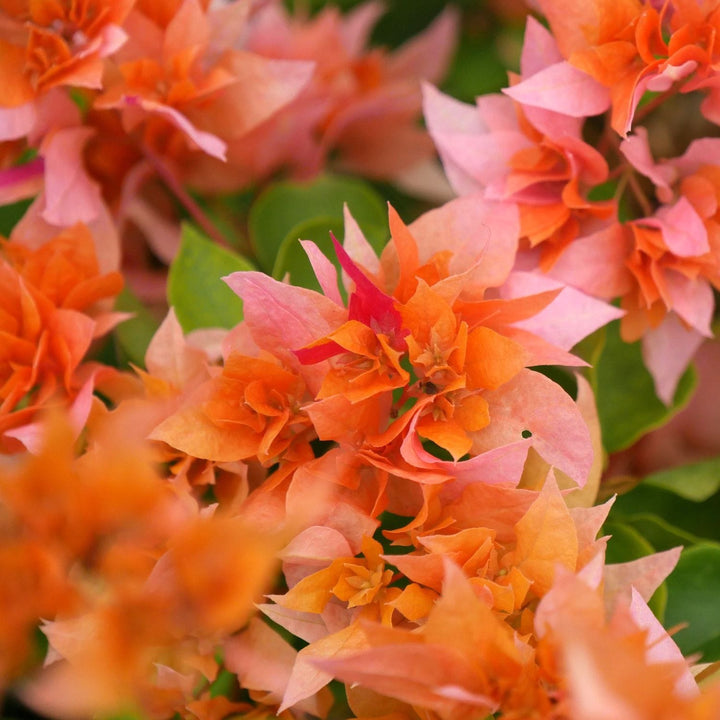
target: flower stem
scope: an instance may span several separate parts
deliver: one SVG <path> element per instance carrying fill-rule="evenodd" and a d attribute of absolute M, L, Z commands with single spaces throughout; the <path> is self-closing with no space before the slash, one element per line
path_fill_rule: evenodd
<path fill-rule="evenodd" d="M 144 144 L 143 152 L 154 169 L 174 195 L 204 232 L 217 243 L 226 248 L 231 248 L 230 244 L 212 221 L 200 206 L 182 185 L 168 166 L 162 161 L 160 157 Z"/>

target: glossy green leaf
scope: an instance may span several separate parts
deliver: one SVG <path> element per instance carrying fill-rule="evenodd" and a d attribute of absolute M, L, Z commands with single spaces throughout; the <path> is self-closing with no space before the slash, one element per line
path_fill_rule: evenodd
<path fill-rule="evenodd" d="M 609 521 L 604 526 L 601 534 L 611 536 L 608 542 L 606 554 L 606 563 L 611 564 L 631 561 L 653 553 L 655 548 L 634 528 L 626 523 L 614 521 Z"/>
<path fill-rule="evenodd" d="M 242 318 L 242 300 L 223 282 L 222 277 L 233 272 L 254 269 L 251 263 L 245 258 L 214 243 L 192 226 L 183 226 L 181 247 L 170 268 L 168 280 L 168 302 L 175 310 L 178 319 L 185 332 L 204 327 L 234 327 Z"/>
<path fill-rule="evenodd" d="M 142 303 L 126 286 L 118 296 L 115 307 L 117 311 L 133 313 L 133 317 L 119 324 L 115 330 L 115 335 L 118 345 L 129 362 L 144 368 L 144 359 L 147 348 L 160 323 L 158 319 L 149 312 Z"/>
<path fill-rule="evenodd" d="M 338 240 L 342 241 L 344 232 L 342 219 L 329 216 L 324 216 L 300 223 L 289 232 L 280 246 L 272 273 L 273 277 L 281 279 L 289 275 L 290 283 L 320 291 L 320 287 L 306 253 L 299 240 L 310 240 L 316 243 L 325 256 L 335 264 L 336 268 L 340 271 L 340 265 L 333 246 L 330 233 L 332 232 Z M 369 242 L 375 246 L 382 243 L 385 235 L 385 229 L 375 226 L 368 226 L 363 230 Z"/>
<path fill-rule="evenodd" d="M 674 638 L 684 654 L 702 653 L 702 662 L 708 662 L 720 659 L 720 584 L 720 544 L 705 542 L 683 551 L 677 566 L 667 580 L 668 592 L 665 620 L 666 627 L 673 627 L 683 623 L 688 626 L 678 631 Z"/>
<path fill-rule="evenodd" d="M 720 488 L 720 458 L 713 458 L 708 460 L 686 465 L 655 473 L 644 479 L 644 484 L 668 491 L 688 500 L 699 502 L 707 500 L 717 493 Z"/>
<path fill-rule="evenodd" d="M 6 205 L 0 207 L 0 235 L 9 236 L 14 227 L 23 216 L 32 202 L 32 198 L 26 200 L 22 200 Z"/>
<path fill-rule="evenodd" d="M 617 498 L 613 510 L 618 516 L 627 514 L 650 513 L 657 515 L 669 524 L 691 537 L 716 540 L 720 542 L 720 524 L 717 519 L 720 515 L 720 494 L 715 494 L 700 502 L 681 497 L 673 492 L 643 482 L 631 491 Z"/>
<path fill-rule="evenodd" d="M 625 343 L 619 337 L 619 326 L 616 322 L 607 327 L 605 344 L 595 366 L 590 371 L 591 381 L 596 394 L 598 411 L 602 430 L 604 447 L 609 452 L 616 452 L 629 446 L 646 433 L 664 424 L 688 402 L 696 384 L 696 373 L 689 367 L 680 380 L 672 405 L 667 408 L 656 396 L 652 379 L 643 362 L 640 343 Z"/>
<path fill-rule="evenodd" d="M 336 261 L 330 231 L 338 238 L 342 238 L 343 227 L 342 221 L 330 216 L 323 216 L 299 224 L 290 231 L 279 248 L 272 274 L 277 279 L 282 279 L 288 276 L 292 284 L 320 291 L 321 289 L 312 269 L 310 262 L 299 240 L 310 240 L 315 242 L 324 255 L 333 261 Z"/>
<path fill-rule="evenodd" d="M 387 210 L 384 202 L 368 183 L 355 178 L 336 176 L 322 176 L 311 183 L 279 182 L 272 185 L 254 203 L 249 214 L 249 228 L 251 241 L 261 268 L 269 272 L 275 267 L 280 250 L 289 233 L 301 223 L 309 223 L 320 218 L 332 218 L 342 223 L 343 207 L 345 202 L 360 227 L 387 227 Z"/>

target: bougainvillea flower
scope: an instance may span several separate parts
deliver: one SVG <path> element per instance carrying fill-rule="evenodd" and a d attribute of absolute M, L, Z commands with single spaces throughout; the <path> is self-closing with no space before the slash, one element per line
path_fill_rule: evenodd
<path fill-rule="evenodd" d="M 17 241 L 6 241 L 1 248 L 0 272 L 3 297 L 0 326 L 0 333 L 3 337 L 0 394 L 4 414 L 11 412 L 25 395 L 32 390 L 33 396 L 27 398 L 31 406 L 46 399 L 58 388 L 71 395 L 78 389 L 74 375 L 93 338 L 109 330 L 119 318 L 108 314 L 102 301 L 113 297 L 121 290 L 122 280 L 118 272 L 100 274 L 92 237 L 86 226 L 76 225 L 34 250 Z"/>
<path fill-rule="evenodd" d="M 624 340 L 632 341 L 642 337 L 644 357 L 654 378 L 658 395 L 666 404 L 671 401 L 679 378 L 704 337 L 711 336 L 710 324 L 714 308 L 713 289 L 720 285 L 720 267 L 716 259 L 718 216 L 717 200 L 720 177 L 712 160 L 718 153 L 718 141 L 708 138 L 691 143 L 686 152 L 678 158 L 657 162 L 652 157 L 646 132 L 641 128 L 619 147 L 633 168 L 655 183 L 658 206 L 655 212 L 633 220 L 621 226 L 631 249 L 624 263 L 632 279 L 632 285 L 621 296 L 621 306 L 627 312 L 620 323 Z"/>
<path fill-rule="evenodd" d="M 257 345 L 282 358 L 299 372 L 317 399 L 305 407 L 321 439 L 366 444 L 380 452 L 401 438 L 403 458 L 412 465 L 429 469 L 432 459 L 413 437 L 428 439 L 448 451 L 455 460 L 510 443 L 523 453 L 521 429 L 530 432 L 541 453 L 549 452 L 580 485 L 591 465 L 579 434 L 562 460 L 551 448 L 577 409 L 565 393 L 552 403 L 558 413 L 554 420 L 532 420 L 532 398 L 542 380 L 523 367 L 538 363 L 542 341 L 527 331 L 513 328 L 515 322 L 532 316 L 550 304 L 561 289 L 504 300 L 483 299 L 486 290 L 502 285 L 513 263 L 515 225 L 511 214 L 491 213 L 491 206 L 470 198 L 457 200 L 405 226 L 394 211 L 390 212 L 392 239 L 379 260 L 366 255 L 364 242 L 354 230 L 347 250 L 338 250 L 349 283 L 349 309 L 340 307 L 336 290 L 328 297 L 300 288 L 294 288 L 254 273 L 236 273 L 226 280 L 244 300 L 245 321 Z M 467 235 L 486 223 L 494 241 L 490 246 L 484 232 L 474 246 Z M 493 401 L 508 430 L 485 431 L 493 420 Z M 379 330 L 384 327 L 395 337 L 398 357 L 388 354 L 392 341 Z M 360 376 L 373 383 L 357 393 L 353 384 Z M 594 311 L 581 323 L 587 332 L 605 321 L 589 321 Z M 389 374 L 381 385 L 376 374 L 394 366 L 394 380 Z M 572 363 L 580 362 L 556 349 L 554 357 Z M 360 264 L 360 258 L 374 266 L 370 274 Z M 331 270 L 322 285 L 332 289 Z M 398 384 L 411 367 L 403 388 Z M 377 355 L 384 341 L 389 349 Z M 359 253 L 357 263 L 347 252 Z M 548 382 L 547 393 L 557 387 Z M 369 376 L 359 371 L 367 365 Z M 400 365 L 406 353 L 408 365 Z"/>
<path fill-rule="evenodd" d="M 109 2 L 105 0 L 93 0 L 88 2 L 57 3 L 53 2 L 25 3 L 7 3 L 3 5 L 4 36 L 0 42 L 0 71 L 6 80 L 0 93 L 0 107 L 16 108 L 32 101 L 40 94 L 59 85 L 93 88 L 101 87 L 104 58 L 116 51 L 127 38 L 121 27 L 134 1 Z"/>
<path fill-rule="evenodd" d="M 440 80 L 448 64 L 454 44 L 456 21 L 454 13 L 446 11 L 422 34 L 392 53 L 366 47 L 369 33 L 380 12 L 379 4 L 365 3 L 343 16 L 335 8 L 327 7 L 311 19 L 290 17 L 279 2 L 268 2 L 249 21 L 247 48 L 267 58 L 315 62 L 316 68 L 312 82 L 289 106 L 243 139 L 229 146 L 229 161 L 247 181 L 260 179 L 280 169 L 285 169 L 296 176 L 308 177 L 319 171 L 331 152 L 337 155 L 337 163 L 342 169 L 380 178 L 390 178 L 420 164 L 431 156 L 427 135 L 415 124 L 420 108 L 419 81 L 423 78 L 435 82 Z"/>
<path fill-rule="evenodd" d="M 609 90 L 612 101 L 612 126 L 623 138 L 630 131 L 638 104 L 645 92 L 665 92 L 677 84 L 683 92 L 709 87 L 710 94 L 703 105 L 703 111 L 710 119 L 717 120 L 717 93 L 713 88 L 717 82 L 717 59 L 713 43 L 704 41 L 718 31 L 718 17 L 714 3 L 701 4 L 680 2 L 656 3 L 638 0 L 625 0 L 611 5 L 603 0 L 585 3 L 581 7 L 564 0 L 539 0 L 538 4 L 549 21 L 551 29 L 563 54 L 572 65 L 595 79 Z"/>
<path fill-rule="evenodd" d="M 222 35 L 232 28 L 239 34 L 242 28 L 231 22 L 222 28 L 196 0 L 184 0 L 164 28 L 159 26 L 138 7 L 128 21 L 136 31 L 133 42 L 119 54 L 116 71 L 109 74 L 103 93 L 93 104 L 98 109 L 121 109 L 126 130 L 131 131 L 141 125 L 142 144 L 161 157 L 171 146 L 176 156 L 197 149 L 215 158 L 224 159 L 227 141 L 243 134 L 293 97 L 308 80 L 311 69 L 307 63 L 274 63 L 242 51 L 226 49 L 231 39 Z M 220 36 L 225 44 L 222 49 L 216 46 Z"/>
<path fill-rule="evenodd" d="M 563 251 L 578 235 L 598 228 L 613 212 L 613 202 L 590 201 L 587 196 L 588 189 L 608 179 L 608 166 L 601 154 L 582 140 L 581 119 L 551 101 L 544 105 L 526 103 L 522 88 L 548 70 L 558 67 L 559 53 L 549 33 L 536 21 L 528 19 L 521 63 L 522 76 L 531 78 L 506 90 L 506 95 L 488 95 L 478 98 L 475 108 L 443 95 L 427 84 L 424 89 L 424 111 L 430 134 L 439 150 L 447 176 L 456 192 L 463 194 L 482 192 L 486 198 L 501 199 L 515 204 L 520 218 L 520 236 L 526 238 L 530 247 L 541 246 L 540 265 L 546 272 Z M 558 80 L 564 97 L 573 99 L 573 106 L 578 107 L 576 94 L 568 93 L 565 80 Z"/>
<path fill-rule="evenodd" d="M 680 651 L 654 616 L 636 590 L 630 590 L 630 600 L 619 601 L 607 612 L 600 589 L 602 565 L 594 562 L 594 566 L 575 576 L 561 572 L 555 585 L 541 601 L 536 616 L 536 629 L 544 655 L 549 661 L 558 663 L 554 672 L 559 681 L 558 701 L 573 717 L 604 718 L 609 708 L 641 718 L 682 716 L 693 717 L 687 710 L 698 700 L 698 688 Z M 615 648 L 617 661 L 606 665 L 604 660 L 611 645 Z M 647 683 L 647 691 L 637 693 L 637 682 Z M 598 705 L 597 697 L 602 697 L 604 701 Z M 628 680 L 629 676 L 633 677 L 632 688 Z"/>
<path fill-rule="evenodd" d="M 280 366 L 274 358 L 254 358 L 232 353 L 225 361 L 222 371 L 197 391 L 204 399 L 198 406 L 193 403 L 173 414 L 152 431 L 151 436 L 195 457 L 219 461 L 233 461 L 255 457 L 262 463 L 273 464 L 281 457 L 312 457 L 308 443 L 314 437 L 309 418 L 299 410 L 304 400 L 305 388 L 301 378 Z"/>

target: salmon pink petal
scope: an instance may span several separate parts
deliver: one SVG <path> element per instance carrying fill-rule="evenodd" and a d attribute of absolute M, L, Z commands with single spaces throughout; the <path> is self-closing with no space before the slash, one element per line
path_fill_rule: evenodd
<path fill-rule="evenodd" d="M 94 373 L 83 385 L 75 397 L 68 411 L 68 417 L 74 440 L 79 437 L 88 419 L 93 402 L 93 396 L 95 381 Z M 43 422 L 35 422 L 7 430 L 4 435 L 14 438 L 21 442 L 28 451 L 33 454 L 39 454 L 43 449 L 47 433 L 47 425 Z"/>
<path fill-rule="evenodd" d="M 680 696 L 690 698 L 699 695 L 699 688 L 679 648 L 647 605 L 639 592 L 633 587 L 630 608 L 630 614 L 637 624 L 647 632 L 646 642 L 648 646 L 647 655 L 648 661 L 652 663 L 669 663 L 685 665 L 684 671 L 676 681 L 675 690 Z"/>
<path fill-rule="evenodd" d="M 530 370 L 523 370 L 511 380 L 496 390 L 483 393 L 489 405 L 491 422 L 487 427 L 473 434 L 473 453 L 477 454 L 520 440 L 524 431 L 531 433 L 532 445 L 544 459 L 566 474 L 580 486 L 584 486 L 592 465 L 593 449 L 589 432 L 576 405 L 567 393 L 556 384 L 541 374 Z"/>
<path fill-rule="evenodd" d="M 426 123 L 431 133 L 442 132 L 465 134 L 469 135 L 485 133 L 489 130 L 476 106 L 470 105 L 445 94 L 429 83 L 425 82 L 422 86 L 423 96 L 423 105 Z M 512 107 L 512 103 L 502 96 L 495 96 L 501 99 L 503 103 Z M 517 121 L 509 126 L 513 129 L 517 129 Z"/>
<path fill-rule="evenodd" d="M 432 82 L 439 82 L 446 73 L 453 52 L 458 31 L 458 14 L 454 7 L 448 6 L 438 16 L 421 34 L 411 39 L 401 46 L 391 58 L 388 65 L 388 72 L 390 76 L 399 78 L 416 77 Z"/>
<path fill-rule="evenodd" d="M 352 548 L 343 534 L 335 529 L 322 526 L 311 526 L 300 533 L 279 553 L 283 563 L 283 571 L 289 588 L 293 587 L 301 579 L 307 575 L 329 565 L 332 560 L 341 557 L 350 557 L 354 555 Z"/>
<path fill-rule="evenodd" d="M 607 227 L 577 239 L 562 253 L 551 269 L 550 275 L 593 296 L 610 300 L 623 295 L 632 288 L 632 278 L 625 264 L 631 250 L 631 240 L 620 223 L 613 223 Z"/>
<path fill-rule="evenodd" d="M 658 227 L 662 232 L 663 240 L 671 252 L 680 257 L 690 257 L 702 255 L 710 251 L 707 231 L 702 219 L 686 197 L 682 196 L 674 205 L 661 207 L 655 214 L 654 218 L 645 218 L 638 222 L 651 227 Z"/>
<path fill-rule="evenodd" d="M 620 150 L 633 167 L 651 180 L 658 188 L 669 188 L 671 183 L 677 178 L 677 172 L 672 166 L 665 164 L 656 164 L 652 156 L 649 144 L 647 130 L 641 126 L 635 130 L 634 134 L 620 143 Z"/>
<path fill-rule="evenodd" d="M 313 662 L 318 659 L 328 660 L 345 657 L 366 648 L 368 644 L 364 633 L 356 623 L 305 647 L 298 654 L 287 685 L 279 713 L 316 693 L 331 681 L 333 677 L 329 672 L 320 669 L 319 663 Z"/>
<path fill-rule="evenodd" d="M 326 297 L 334 301 L 339 305 L 345 307 L 338 288 L 338 281 L 336 268 L 333 264 L 322 252 L 314 242 L 305 240 L 299 240 L 311 264 L 314 273 Z"/>
<path fill-rule="evenodd" d="M 642 351 L 645 364 L 653 378 L 657 396 L 667 405 L 671 404 L 680 378 L 697 350 L 704 340 L 703 335 L 693 328 L 688 328 L 675 314 L 671 313 L 666 316 L 661 324 L 645 333 L 642 340 Z"/>
<path fill-rule="evenodd" d="M 664 92 L 672 87 L 672 85 L 693 73 L 698 66 L 698 62 L 694 60 L 689 60 L 679 65 L 667 64 L 663 70 L 659 73 L 653 74 L 648 80 L 645 86 L 648 91 L 653 92 Z"/>
<path fill-rule="evenodd" d="M 226 160 L 226 143 L 214 134 L 198 129 L 183 115 L 172 107 L 156 101 L 132 95 L 126 95 L 121 103 L 130 108 L 141 108 L 146 112 L 163 117 L 179 130 L 199 148 L 208 154 L 221 160 Z"/>
<path fill-rule="evenodd" d="M 373 248 L 367 240 L 359 226 L 351 214 L 346 203 L 343 208 L 344 224 L 344 230 L 343 247 L 354 263 L 363 267 L 370 273 L 374 275 L 378 273 L 380 269 L 380 262 L 378 257 Z"/>
<path fill-rule="evenodd" d="M 27 136 L 31 131 L 36 121 L 37 114 L 36 109 L 35 102 L 33 101 L 14 107 L 0 107 L 0 141 L 14 140 Z"/>
<path fill-rule="evenodd" d="M 197 379 L 207 375 L 207 357 L 205 353 L 188 345 L 174 311 L 171 307 L 165 318 L 149 343 L 145 356 L 145 366 L 150 373 L 170 383 L 179 390 L 188 386 L 192 379 Z"/>
<path fill-rule="evenodd" d="M 178 223 L 170 220 L 155 204 L 136 194 L 133 198 L 129 199 L 123 212 L 123 220 L 132 222 L 141 230 L 149 245 L 157 257 L 169 265 L 177 255 L 181 242 L 181 229 Z"/>
<path fill-rule="evenodd" d="M 345 15 L 340 29 L 343 45 L 349 56 L 355 57 L 363 52 L 368 42 L 372 29 L 385 10 L 381 2 L 370 1 L 359 4 Z"/>
<path fill-rule="evenodd" d="M 499 95 L 480 98 L 487 115 L 487 120 L 478 108 L 456 100 L 444 94 L 429 84 L 423 84 L 423 109 L 428 130 L 438 149 L 448 179 L 454 190 L 461 195 L 477 192 L 492 182 L 507 175 L 509 159 L 520 149 L 529 145 L 529 141 L 519 129 L 513 113 L 513 104 L 510 99 Z M 491 127 L 499 117 L 505 120 L 507 115 L 513 117 L 511 121 L 499 123 L 499 128 Z M 470 151 L 465 143 L 470 143 Z"/>
<path fill-rule="evenodd" d="M 508 172 L 510 161 L 517 152 L 532 145 L 527 137 L 518 131 L 506 130 L 490 134 L 472 135 L 444 132 L 435 132 L 432 136 L 440 154 L 446 171 L 453 187 L 458 193 L 464 195 L 479 191 L 488 186 L 496 188 L 496 194 L 502 196 L 504 189 L 504 180 Z"/>
<path fill-rule="evenodd" d="M 267 119 L 296 97 L 312 79 L 315 69 L 315 63 L 306 61 L 266 59 L 250 52 L 234 51 L 227 64 L 236 81 L 225 88 L 217 106 L 228 110 L 226 122 L 220 135 L 225 138 L 239 138 Z"/>
<path fill-rule="evenodd" d="M 569 286 L 565 286 L 555 300 L 531 318 L 518 322 L 514 326 L 533 333 L 564 350 L 569 350 L 584 338 L 599 328 L 624 315 L 623 311 L 619 309 Z M 562 283 L 539 273 L 513 272 L 501 289 L 501 296 L 507 298 L 523 297 L 562 287 Z"/>
<path fill-rule="evenodd" d="M 172 58 L 186 50 L 197 47 L 202 47 L 207 44 L 210 36 L 210 30 L 207 18 L 198 0 L 183 0 L 167 26 L 164 37 L 163 52 L 164 58 Z"/>
<path fill-rule="evenodd" d="M 67 227 L 78 222 L 89 223 L 98 217 L 102 203 L 100 186 L 85 172 L 82 156 L 85 145 L 94 132 L 90 127 L 74 127 L 59 130 L 47 136 L 40 149 L 45 162 L 45 192 L 46 204 L 42 215 L 45 220 L 54 225 Z"/>
<path fill-rule="evenodd" d="M 505 88 L 503 92 L 521 104 L 547 109 L 574 117 L 587 117 L 604 113 L 610 106 L 609 90 L 589 75 L 564 61 L 549 66 L 532 76 L 509 88 Z"/>
<path fill-rule="evenodd" d="M 633 589 L 640 595 L 645 602 L 649 601 L 654 593 L 675 567 L 679 559 L 682 548 L 678 547 L 666 551 L 643 557 L 633 561 L 607 565 L 604 571 L 604 590 L 606 601 L 612 606 L 620 597 L 629 603 L 632 598 Z"/>
<path fill-rule="evenodd" d="M 321 615 L 315 613 L 299 611 L 284 607 L 278 604 L 262 603 L 257 605 L 258 609 L 274 622 L 292 634 L 308 643 L 312 643 L 325 637 L 329 634 L 328 628 Z M 270 597 L 275 600 L 275 595 Z"/>
<path fill-rule="evenodd" d="M 562 62 L 563 58 L 551 33 L 533 17 L 529 16 L 527 20 L 520 64 L 521 74 L 523 78 L 531 77 L 547 67 Z M 580 136 L 582 122 L 580 118 L 575 118 L 565 114 L 535 107 L 526 106 L 524 110 L 526 117 L 535 128 L 549 137 L 558 139 L 564 136 Z"/>
<path fill-rule="evenodd" d="M 334 331 L 347 320 L 347 312 L 333 301 L 318 293 L 307 289 L 288 285 L 273 279 L 263 273 L 251 271 L 234 273 L 223 278 L 230 288 L 242 298 L 244 303 L 244 318 L 258 346 L 285 360 L 292 367 L 300 367 L 292 350 L 304 347 Z M 314 392 L 318 391 L 323 378 L 319 375 Z M 312 367 L 306 366 L 302 373 L 313 373 Z"/>
<path fill-rule="evenodd" d="M 702 278 L 689 278 L 679 272 L 668 270 L 663 274 L 670 306 L 678 316 L 698 332 L 707 337 L 712 335 L 710 324 L 712 320 L 714 305 L 714 297 L 710 284 Z"/>
<path fill-rule="evenodd" d="M 450 273 L 457 274 L 465 272 L 472 266 L 472 291 L 477 292 L 501 285 L 507 277 L 515 261 L 519 232 L 519 218 L 516 205 L 509 203 L 487 201 L 476 195 L 457 198 L 438 208 L 426 212 L 407 227 L 416 241 L 421 261 L 432 256 L 440 249 L 450 250 L 453 254 L 449 267 Z"/>
<path fill-rule="evenodd" d="M 547 67 L 563 61 L 563 57 L 551 32 L 532 16 L 528 16 L 524 35 L 520 66 L 522 77 L 530 77 Z"/>
<path fill-rule="evenodd" d="M 464 717 L 485 717 L 497 709 L 497 703 L 492 698 L 465 690 L 480 685 L 480 673 L 472 667 L 471 662 L 455 649 L 438 644 L 408 642 L 374 647 L 350 657 L 330 660 L 317 660 L 316 664 L 345 682 L 364 686 L 417 707 L 435 709 L 441 718 Z M 454 691 L 462 692 L 462 700 L 458 702 L 448 697 Z M 458 704 L 462 709 L 458 713 Z"/>

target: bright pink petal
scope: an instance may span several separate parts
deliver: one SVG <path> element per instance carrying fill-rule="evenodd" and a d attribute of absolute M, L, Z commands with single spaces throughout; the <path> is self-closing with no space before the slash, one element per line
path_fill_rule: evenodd
<path fill-rule="evenodd" d="M 348 302 L 348 319 L 356 320 L 387 336 L 391 344 L 398 349 L 403 348 L 404 344 L 402 337 L 408 333 L 402 326 L 402 318 L 395 306 L 394 300 L 388 295 L 380 290 L 362 271 L 353 261 L 336 239 L 332 236 L 335 251 L 341 266 L 348 275 L 355 285 Z"/>
<path fill-rule="evenodd" d="M 712 336 L 711 324 L 714 310 L 714 297 L 711 286 L 706 280 L 699 278 L 693 279 L 673 270 L 666 270 L 664 276 L 669 305 L 675 313 L 699 333 L 708 337 Z"/>
<path fill-rule="evenodd" d="M 0 171 L 0 205 L 5 205 L 37 195 L 43 187 L 44 181 L 44 162 L 42 158 L 37 158 L 27 163 Z"/>
<path fill-rule="evenodd" d="M 695 353 L 704 340 L 703 336 L 695 330 L 687 327 L 674 314 L 669 313 L 659 326 L 646 332 L 642 340 L 643 359 L 653 378 L 657 395 L 667 405 L 671 404 L 680 378 Z"/>
<path fill-rule="evenodd" d="M 338 287 L 338 283 L 337 270 L 333 264 L 322 252 L 314 242 L 305 240 L 299 240 L 307 255 L 317 279 L 325 296 L 344 307 L 344 303 L 340 294 Z"/>
<path fill-rule="evenodd" d="M 566 62 L 560 62 L 546 68 L 534 75 L 509 88 L 504 89 L 503 92 L 522 104 L 551 110 L 575 117 L 587 117 L 604 113 L 610 106 L 609 90 L 588 75 Z"/>
<path fill-rule="evenodd" d="M 536 74 L 545 68 L 563 61 L 563 57 L 551 32 L 532 16 L 528 16 L 526 26 L 520 63 L 522 77 L 529 77 Z"/>
<path fill-rule="evenodd" d="M 291 367 L 300 368 L 298 360 L 292 351 L 303 347 L 331 333 L 347 320 L 347 311 L 325 296 L 305 288 L 295 287 L 276 281 L 263 273 L 255 272 L 238 272 L 223 278 L 229 287 L 244 300 L 244 318 L 258 346 L 269 351 L 285 361 Z M 311 391 L 318 392 L 325 370 L 314 366 L 304 366 L 303 375 L 316 385 Z"/>
<path fill-rule="evenodd" d="M 566 285 L 555 300 L 533 317 L 516 323 L 515 326 L 533 333 L 564 350 L 569 350 L 591 333 L 623 315 L 624 311 Z M 561 287 L 561 283 L 538 273 L 516 272 L 511 274 L 501 289 L 501 296 L 507 298 L 515 298 L 539 293 Z"/>
<path fill-rule="evenodd" d="M 13 140 L 25 137 L 29 134 L 35 123 L 37 114 L 34 101 L 12 108 L 0 107 L 0 141 Z"/>
<path fill-rule="evenodd" d="M 622 296 L 632 288 L 632 278 L 625 264 L 631 250 L 630 238 L 621 224 L 615 223 L 607 227 L 577 239 L 563 252 L 550 271 L 551 276 L 590 295 L 609 300 Z"/>
<path fill-rule="evenodd" d="M 646 641 L 648 645 L 647 658 L 652 663 L 669 663 L 685 665 L 685 669 L 676 682 L 675 689 L 679 696 L 690 698 L 699 695 L 699 688 L 679 648 L 649 608 L 639 592 L 633 587 L 630 608 L 631 615 L 640 628 L 644 629 L 647 633 Z"/>
<path fill-rule="evenodd" d="M 103 205 L 100 187 L 85 171 L 83 159 L 83 150 L 86 143 L 94 133 L 93 129 L 85 127 L 73 127 L 59 130 L 49 135 L 43 143 L 40 150 L 45 162 L 45 191 L 46 203 L 42 218 L 55 226 L 70 226 L 78 222 L 88 223 L 97 218 Z"/>
<path fill-rule="evenodd" d="M 658 187 L 667 189 L 677 176 L 677 171 L 671 166 L 667 164 L 656 164 L 652 155 L 648 140 L 647 129 L 641 126 L 636 129 L 634 134 L 620 143 L 620 150 L 633 167 L 651 180 Z"/>

